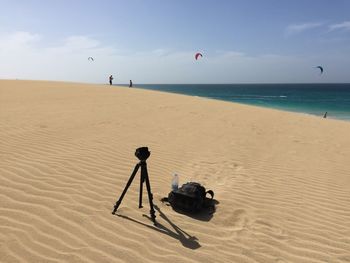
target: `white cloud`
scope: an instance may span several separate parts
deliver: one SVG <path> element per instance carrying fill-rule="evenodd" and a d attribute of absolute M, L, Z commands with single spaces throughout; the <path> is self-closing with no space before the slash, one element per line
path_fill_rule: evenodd
<path fill-rule="evenodd" d="M 288 36 L 301 33 L 305 31 L 317 28 L 322 26 L 325 23 L 315 22 L 313 23 L 308 23 L 296 24 L 290 25 L 286 28 L 285 33 L 286 36 Z"/>
<path fill-rule="evenodd" d="M 154 49 L 156 50 L 151 51 L 155 56 L 159 56 L 159 57 L 163 56 L 167 56 L 167 55 L 171 54 L 171 51 L 167 49 L 164 49 L 160 48 L 158 49 Z"/>
<path fill-rule="evenodd" d="M 116 51 L 113 47 L 103 46 L 97 40 L 84 36 L 70 36 L 54 46 L 45 46 L 45 42 L 43 37 L 29 32 L 15 32 L 0 36 L 0 78 L 40 79 L 81 81 L 92 82 L 101 82 L 102 78 L 96 78 L 100 70 L 105 67 L 102 61 L 107 62 L 104 64 L 109 65 L 108 60 Z M 90 62 L 86 59 L 90 56 L 96 57 L 95 63 Z M 108 70 L 105 74 L 109 74 Z"/>
<path fill-rule="evenodd" d="M 2 53 L 14 51 L 25 50 L 30 49 L 31 46 L 34 45 L 40 41 L 41 37 L 41 36 L 27 32 L 23 32 L 19 31 L 20 32 L 15 32 L 11 34 L 0 36 L 0 54 Z"/>
<path fill-rule="evenodd" d="M 330 31 L 337 30 L 350 30 L 350 21 L 344 21 L 344 22 L 336 24 L 330 25 L 329 24 L 329 29 Z"/>

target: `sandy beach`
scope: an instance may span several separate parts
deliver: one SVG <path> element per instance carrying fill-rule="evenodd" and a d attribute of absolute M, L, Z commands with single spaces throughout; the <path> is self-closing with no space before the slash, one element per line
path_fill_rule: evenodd
<path fill-rule="evenodd" d="M 201 98 L 139 89 L 114 86 L 42 81 L 0 80 L 0 262 L 224 262 L 350 262 L 350 122 L 336 120 Z M 191 217 L 174 211 L 159 200 L 169 193 L 173 171 L 180 175 L 180 184 L 194 180 L 215 191 L 216 213 Z M 111 214 L 114 205 L 124 188 L 137 161 L 133 153 L 139 146 L 148 146 L 151 154 L 147 162 L 156 211 L 157 228 L 145 215 L 150 215 L 146 192 L 143 198 L 144 208 L 138 209 L 139 179 L 134 180 L 115 216 Z"/>

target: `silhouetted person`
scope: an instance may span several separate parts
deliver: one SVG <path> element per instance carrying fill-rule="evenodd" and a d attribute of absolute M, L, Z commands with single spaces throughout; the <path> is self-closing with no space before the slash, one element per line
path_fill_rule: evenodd
<path fill-rule="evenodd" d="M 327 113 L 326 111 L 323 117 L 323 118 L 327 118 Z"/>
<path fill-rule="evenodd" d="M 113 77 L 114 76 L 110 75 L 109 80 L 110 85 L 112 85 Z"/>
<path fill-rule="evenodd" d="M 132 87 L 133 83 L 132 84 L 132 80 L 130 80 L 129 87 L 129 88 Z"/>

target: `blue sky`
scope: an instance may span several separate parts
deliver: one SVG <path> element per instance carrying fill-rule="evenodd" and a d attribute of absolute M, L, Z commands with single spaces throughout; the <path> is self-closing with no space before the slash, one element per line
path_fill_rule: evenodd
<path fill-rule="evenodd" d="M 88 0 L 53 0 L 49 1 L 19 0 L 0 0 L 0 78 L 39 79 L 62 80 L 104 83 L 110 74 L 114 75 L 116 83 L 127 83 L 129 79 L 133 79 L 134 83 L 268 83 L 335 82 L 350 82 L 350 1 L 346 0 L 291 1 L 283 0 L 240 0 L 130 0 L 126 1 Z M 203 58 L 198 61 L 194 61 L 194 54 L 198 51 L 203 52 Z M 325 69 L 325 73 L 321 76 L 314 67 L 321 64 Z M 91 55 L 96 61 L 90 62 L 86 59 Z"/>

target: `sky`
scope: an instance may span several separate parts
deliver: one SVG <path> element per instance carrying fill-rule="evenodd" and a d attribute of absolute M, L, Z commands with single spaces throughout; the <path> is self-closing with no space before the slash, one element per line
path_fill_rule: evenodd
<path fill-rule="evenodd" d="M 0 79 L 33 79 L 104 83 L 108 81 L 109 75 L 113 74 L 115 83 L 127 84 L 131 78 L 135 84 L 195 83 L 350 83 L 350 0 L 344 0 L 183 0 L 0 0 Z M 198 51 L 204 56 L 195 61 L 194 56 Z M 316 66 L 322 65 L 325 72 L 321 75 Z M 87 60 L 91 56 L 95 61 Z"/>

